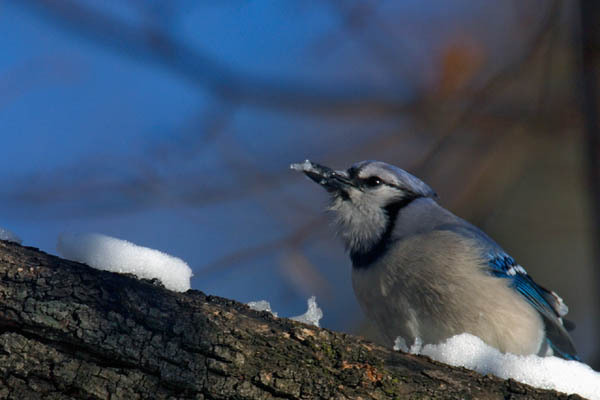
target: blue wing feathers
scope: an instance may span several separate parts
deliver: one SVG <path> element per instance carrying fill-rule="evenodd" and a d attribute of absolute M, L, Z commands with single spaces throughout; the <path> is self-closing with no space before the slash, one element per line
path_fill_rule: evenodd
<path fill-rule="evenodd" d="M 561 316 L 558 312 L 547 300 L 545 294 L 545 290 L 536 284 L 521 266 L 517 264 L 513 258 L 505 254 L 490 255 L 488 264 L 491 268 L 494 275 L 498 277 L 511 279 L 511 286 L 526 298 L 540 313 L 557 318 Z"/>
<path fill-rule="evenodd" d="M 566 314 L 567 308 L 558 295 L 539 286 L 533 280 L 527 273 L 524 268 L 517 264 L 513 258 L 504 253 L 490 253 L 489 258 L 488 265 L 492 274 L 500 278 L 510 279 L 510 285 L 526 299 L 541 315 L 545 323 L 546 329 L 547 343 L 556 355 L 563 358 L 571 360 L 579 360 L 568 334 L 563 325 L 562 316 Z"/>

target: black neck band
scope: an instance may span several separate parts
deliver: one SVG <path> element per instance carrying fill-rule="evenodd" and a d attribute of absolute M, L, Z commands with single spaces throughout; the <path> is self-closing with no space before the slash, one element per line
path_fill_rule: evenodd
<path fill-rule="evenodd" d="M 386 252 L 391 241 L 391 236 L 395 226 L 397 217 L 401 209 L 402 209 L 411 203 L 416 199 L 424 196 L 419 194 L 411 193 L 397 202 L 391 203 L 384 208 L 388 218 L 385 230 L 377 242 L 373 244 L 370 248 L 364 251 L 354 251 L 349 254 L 353 264 L 353 267 L 359 269 L 366 268 L 380 258 Z"/>

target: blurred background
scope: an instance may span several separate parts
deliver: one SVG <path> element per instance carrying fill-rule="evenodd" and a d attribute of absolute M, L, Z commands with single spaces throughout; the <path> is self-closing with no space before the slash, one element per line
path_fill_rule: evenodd
<path fill-rule="evenodd" d="M 488 232 L 542 285 L 558 292 L 571 308 L 569 316 L 578 326 L 572 335 L 583 360 L 600 369 L 599 268 L 600 217 L 598 113 L 599 6 L 591 2 L 533 0 L 496 2 L 462 1 L 313 1 L 65 0 L 7 0 L 0 3 L 0 226 L 21 236 L 23 243 L 54 254 L 59 232 L 99 232 L 166 252 L 184 260 L 194 269 L 193 289 L 242 301 L 266 299 L 281 316 L 304 313 L 308 296 L 314 294 L 324 312 L 323 327 L 377 337 L 359 310 L 350 285 L 351 265 L 326 216 L 327 195 L 320 189 L 288 166 L 307 158 L 341 170 L 362 159 L 378 159 L 400 166 L 425 180 L 439 193 L 443 205 Z"/>

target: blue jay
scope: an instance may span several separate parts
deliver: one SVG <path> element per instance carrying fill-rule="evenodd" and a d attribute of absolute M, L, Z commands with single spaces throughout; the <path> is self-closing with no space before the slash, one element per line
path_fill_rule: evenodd
<path fill-rule="evenodd" d="M 440 206 L 435 193 L 428 185 L 400 168 L 378 161 L 365 161 L 354 164 L 346 171 L 336 171 L 307 160 L 303 163 L 290 165 L 292 169 L 301 171 L 331 193 L 331 206 L 339 232 L 352 261 L 352 279 L 354 291 L 363 310 L 391 343 L 399 336 L 409 344 L 419 339 L 425 344 L 437 344 L 457 334 L 470 333 L 503 352 L 522 355 L 535 354 L 543 356 L 554 355 L 567 359 L 579 359 L 567 330 L 573 324 L 563 319 L 569 309 L 558 295 L 537 285 L 522 267 L 482 231 Z"/>

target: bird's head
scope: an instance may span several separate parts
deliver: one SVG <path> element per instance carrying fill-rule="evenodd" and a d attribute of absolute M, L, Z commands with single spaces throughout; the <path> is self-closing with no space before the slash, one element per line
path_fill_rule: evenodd
<path fill-rule="evenodd" d="M 303 172 L 311 179 L 319 184 L 331 194 L 331 210 L 335 213 L 340 235 L 344 241 L 349 252 L 355 254 L 367 252 L 387 235 L 389 235 L 399 211 L 413 200 L 422 197 L 435 197 L 433 190 L 426 184 L 414 176 L 399 168 L 379 161 L 364 161 L 356 163 L 344 171 L 337 171 L 307 160 L 303 163 L 292 164 L 290 168 Z"/>

